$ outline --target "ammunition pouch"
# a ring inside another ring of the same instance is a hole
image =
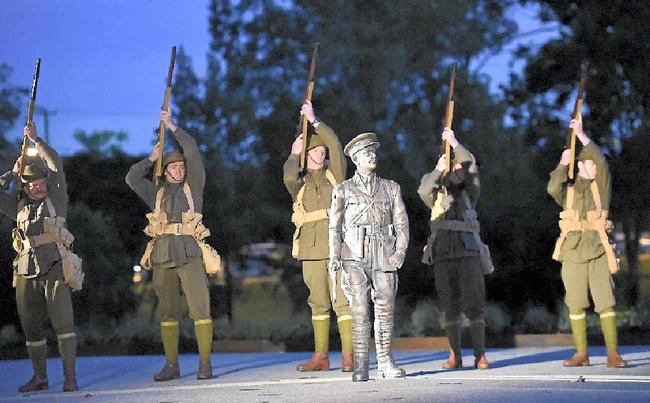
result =
[[[57,242],[57,246],[62,259],[62,266],[64,278],[64,282],[74,291],[81,290],[85,274],[82,272],[82,259],[68,248],[64,247],[62,243]]]
[[[561,232],[556,242],[552,257],[555,261],[561,261],[560,256],[562,247],[569,233],[576,231],[597,231],[606,256],[609,270],[612,275],[619,270],[619,260],[616,256],[615,251],[615,245],[610,243],[608,234],[612,231],[614,227],[612,222],[608,218],[608,210],[603,210],[598,187],[595,181],[591,181],[590,187],[596,209],[586,212],[586,219],[580,219],[578,210],[573,209],[574,191],[573,185],[567,188],[566,203],[566,207],[560,214],[559,225]]]
[[[210,235],[209,229],[205,227],[202,221],[202,214],[193,211],[193,203],[189,197],[190,211],[183,212],[181,223],[169,223],[165,212],[160,210],[160,196],[157,197],[156,210],[146,215],[149,222],[144,231],[146,235],[152,238],[147,244],[143,255],[139,264],[146,269],[151,270],[153,266],[151,259],[151,255],[157,238],[164,235],[182,235],[194,237],[202,253],[205,269],[208,274],[216,274],[222,272],[223,269],[220,254],[203,240]],[[184,192],[189,195],[189,188]]]
[[[75,238],[70,231],[65,227],[65,220],[63,217],[51,216],[43,218],[43,225],[44,233],[31,236],[24,236],[23,232],[16,228],[12,231],[13,245],[15,251],[20,255],[26,253],[30,250],[46,244],[55,243],[61,258],[64,281],[73,291],[81,290],[84,277],[82,269],[82,259],[70,250]],[[54,207],[50,204],[50,214],[55,214]]]
[[[561,232],[556,242],[552,257],[557,261],[561,261],[560,256],[563,244],[570,232],[578,231],[582,232],[587,231],[597,231],[606,254],[609,270],[612,275],[619,270],[619,262],[615,252],[615,246],[610,243],[608,234],[613,230],[613,224],[611,220],[608,220],[608,210],[596,210],[588,211],[586,215],[586,219],[579,219],[577,210],[565,210],[560,213],[559,225]]]
[[[482,240],[480,236],[480,225],[476,211],[471,206],[467,193],[463,190],[462,197],[466,206],[464,213],[464,221],[456,220],[444,220],[442,218],[451,205],[452,197],[441,192],[439,193],[432,211],[432,219],[430,223],[431,233],[426,245],[423,250],[422,262],[428,265],[433,265],[433,250],[436,236],[438,230],[459,231],[472,233],[478,247],[479,257],[482,270],[484,275],[490,274],[495,271],[489,248]],[[440,203],[437,201],[443,198]]]
[[[307,212],[302,203],[303,195],[304,197],[305,186],[303,185],[296,195],[295,201],[292,206],[292,215],[291,220],[296,227],[292,239],[292,257],[299,259],[299,238],[301,227],[306,223],[329,219],[329,213],[327,209],[324,209]],[[333,187],[337,185],[336,180],[331,171],[326,170],[324,174]]]
[[[291,219],[296,227],[293,235],[292,246],[292,256],[297,259],[299,255],[299,240],[300,230],[305,223],[323,220],[327,220],[329,217],[327,209],[316,210],[310,212],[306,212],[303,205],[297,202],[293,204],[293,213]]]

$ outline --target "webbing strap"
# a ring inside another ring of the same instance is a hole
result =
[[[596,182],[593,179],[590,184],[590,189],[592,193],[594,203],[596,207],[596,211],[600,212],[602,209],[602,203],[598,187]],[[566,206],[566,210],[572,210],[574,201],[574,191],[575,193],[574,187],[570,185],[567,187]]]
[[[183,185],[182,190],[186,197],[188,204],[190,213],[195,213],[195,207],[194,202],[189,185],[188,185],[186,181]],[[156,213],[161,211],[161,206],[165,188],[162,185],[158,190],[156,196],[154,211]]]
[[[333,187],[337,185],[337,183],[336,179],[333,174],[329,169],[326,169],[325,174],[325,176]],[[304,194],[305,188],[305,184],[303,184],[303,185],[300,189],[296,197],[296,203],[302,205],[302,201]]]

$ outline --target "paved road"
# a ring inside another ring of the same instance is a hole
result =
[[[205,381],[196,380],[197,355],[183,355],[180,360],[183,378],[158,384],[150,378],[162,366],[163,356],[80,357],[78,361],[78,380],[81,391],[62,394],[62,372],[58,358],[48,360],[50,391],[20,395],[15,388],[32,374],[28,360],[0,361],[0,401],[171,402],[225,401],[230,402],[318,402],[341,401],[365,402],[392,401],[445,401],[517,402],[528,401],[566,402],[595,401],[650,402],[650,346],[623,346],[620,351],[631,364],[631,369],[610,369],[605,366],[605,349],[598,347],[590,349],[592,365],[587,368],[562,368],[561,361],[571,355],[573,350],[562,347],[495,349],[487,351],[494,368],[482,372],[469,368],[452,371],[438,370],[448,353],[441,351],[413,351],[396,353],[397,362],[407,371],[406,379],[385,380],[376,378],[376,371],[371,371],[371,381],[362,383],[352,383],[349,374],[340,373],[340,354],[332,354],[334,370],[324,373],[301,374],[295,371],[296,364],[308,358],[310,353],[213,354],[213,365],[217,379]],[[463,352],[470,362],[471,351],[467,350]]]

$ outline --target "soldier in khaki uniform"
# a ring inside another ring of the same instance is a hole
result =
[[[68,200],[67,187],[62,161],[54,149],[37,136],[36,126],[29,124],[24,129],[25,134],[36,146],[38,156],[25,161],[24,175],[19,178],[21,160],[17,161],[11,173],[2,176],[7,181],[22,181],[22,191],[18,185],[8,192],[0,192],[0,211],[18,222],[13,234],[14,241],[13,246],[17,253],[14,263],[14,282],[18,311],[25,336],[28,353],[33,365],[33,377],[25,384],[19,387],[20,393],[48,389],[48,383],[46,367],[47,347],[45,326],[48,316],[56,333],[64,371],[64,392],[77,390],[75,370],[76,344],[71,296],[71,286],[75,289],[80,288],[82,279],[79,260],[78,273],[81,277],[76,284],[71,276],[68,255],[73,238],[65,226]]]
[[[148,176],[153,164],[159,158],[159,150],[156,144],[149,156],[131,167],[126,177],[126,182],[147,204],[153,213],[148,214],[149,225],[144,231],[152,237],[142,262],[145,267],[153,270],[153,285],[159,300],[159,308],[161,319],[161,335],[166,357],[166,364],[160,372],[154,375],[154,380],[161,381],[179,378],[178,351],[181,287],[186,297],[190,316],[194,321],[200,359],[197,379],[209,379],[213,377],[210,357],[213,334],[207,277],[202,256],[202,252],[195,232],[197,228],[205,229],[200,222],[206,174],[196,141],[185,131],[175,125],[170,112],[162,110],[161,119],[171,131],[182,149],[183,153],[175,151],[167,153],[163,158],[164,178],[158,188]],[[196,223],[187,222],[190,217],[197,217]]]
[[[612,274],[618,269],[618,262],[607,237],[612,225],[607,219],[611,192],[610,174],[606,160],[596,144],[583,132],[581,119],[573,119],[570,124],[584,147],[577,158],[578,175],[573,184],[568,179],[568,166],[571,159],[570,150],[565,150],[558,165],[550,174],[547,191],[563,209],[560,218],[561,233],[552,257],[562,263],[562,278],[566,293],[565,302],[569,309],[572,332],[577,351],[572,358],[564,361],[564,367],[589,366],[587,346],[586,317],[585,310],[590,304],[587,294],[591,293],[595,306],[595,310],[599,315],[608,355],[607,360],[607,367],[621,368],[629,366],[617,351],[617,333]]]
[[[317,132],[311,137],[306,158],[307,164],[307,173],[302,177],[300,170],[300,153],[302,149],[302,135],[292,145],[291,154],[285,163],[283,180],[294,201],[294,212],[292,220],[296,226],[293,256],[302,261],[304,281],[310,292],[308,303],[312,312],[312,322],[314,330],[315,351],[309,362],[298,365],[297,371],[312,371],[329,370],[330,364],[328,355],[329,343],[330,311],[333,307],[336,314],[342,346],[342,371],[347,372],[353,371],[351,334],[352,320],[349,306],[341,288],[340,273],[336,280],[335,291],[328,277],[328,211],[330,207],[333,187],[345,180],[346,166],[342,146],[335,134],[326,124],[317,120],[310,101],[306,101],[301,110]],[[338,296],[332,306],[332,293]],[[330,161],[326,162],[326,151],[329,151]]]
[[[419,196],[432,211],[431,222],[431,233],[424,251],[423,262],[434,267],[435,283],[444,316],[445,328],[450,346],[450,356],[443,365],[443,369],[462,368],[461,345],[461,311],[469,319],[475,357],[474,368],[483,369],[490,368],[485,353],[485,323],[484,319],[485,295],[484,270],[482,269],[481,248],[486,248],[478,236],[479,225],[475,210],[480,190],[479,174],[474,156],[458,142],[452,130],[446,127],[442,134],[442,139],[449,142],[455,155],[451,172],[445,176],[446,156],[442,155],[433,171],[423,176],[418,191]]]

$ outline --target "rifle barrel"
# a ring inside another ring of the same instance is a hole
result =
[[[444,127],[448,127],[451,128],[453,121],[453,117],[455,98],[455,79],[457,64],[453,63],[450,75],[450,79],[448,97],[445,114],[444,123]],[[441,146],[442,150],[441,151],[445,153],[446,159],[445,174],[448,174],[451,170],[451,146],[447,141],[443,140]]]
[[[28,125],[33,122],[33,116],[35,108],[36,99],[38,82],[40,74],[40,67],[41,59],[37,58],[34,72],[31,93],[28,105],[27,119],[26,124]],[[24,173],[24,168],[27,162],[26,159],[27,152],[29,145],[29,140],[28,136],[24,135],[23,141],[21,149],[21,161],[19,173],[21,177]]]
[[[315,84],[316,67],[317,63],[320,42],[315,42],[310,64],[308,78],[303,103],[306,101],[311,101]],[[306,116],[301,115],[298,123],[296,136],[302,136],[303,145],[300,156],[300,171],[303,172],[306,168],[306,158],[308,142],[308,122]]]
[[[573,180],[575,176],[576,142],[576,134],[574,129],[570,128],[568,132],[566,148],[570,150],[570,158],[568,176],[569,180]],[[583,68],[579,85],[577,98],[576,99],[572,115],[572,119],[576,119],[581,117],[582,107],[586,81],[586,70]]]
[[[159,128],[158,143],[159,155],[156,162],[155,179],[156,184],[158,185],[163,174],[163,165],[162,167],[165,141],[165,122],[161,119],[159,123]],[[164,97],[163,101],[162,110],[165,111],[169,110],[169,105],[171,96],[173,73],[175,65],[176,50],[176,46],[173,46],[171,52],[170,64],[169,66]]]

